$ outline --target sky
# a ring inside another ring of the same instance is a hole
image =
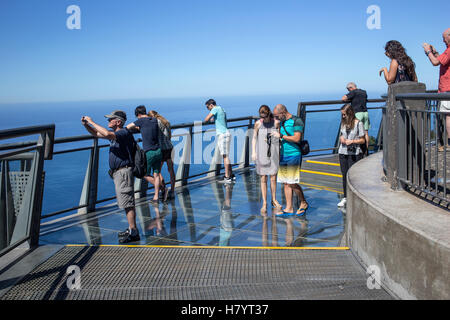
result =
[[[425,83],[428,89],[437,89],[439,68],[433,67],[423,53],[422,42],[432,43],[440,53],[445,50],[441,32],[450,27],[448,15],[450,4],[449,0],[435,1],[372,1],[228,0],[163,0],[0,0],[0,104],[35,102],[80,101],[172,97],[225,96],[346,92],[345,85],[352,80],[361,88],[375,92],[385,92],[387,87],[383,78],[378,75],[380,68],[389,66],[389,60],[384,54],[384,46],[387,41],[395,39],[401,42],[415,63],[419,81]],[[69,29],[66,21],[73,16],[65,11],[71,4],[80,7],[80,29]],[[380,7],[380,29],[369,29],[366,22],[372,15],[366,11],[371,4]]]

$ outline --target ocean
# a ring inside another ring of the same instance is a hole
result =
[[[87,115],[100,125],[108,126],[104,116],[114,110],[124,110],[128,116],[128,123],[134,120],[134,108],[139,105],[145,105],[148,110],[155,110],[168,119],[172,125],[204,120],[208,112],[204,104],[210,97],[191,97],[183,98],[133,99],[129,100],[35,103],[0,104],[0,130],[34,125],[55,124],[55,137],[75,136],[88,134],[80,121],[81,117]],[[89,157],[90,151],[80,151],[72,153],[58,154],[51,160],[45,162],[45,183],[42,214],[45,215],[56,211],[78,206]],[[272,108],[279,103],[284,104],[292,114],[296,114],[299,101],[339,100],[343,93],[335,94],[308,94],[271,95],[223,97],[213,97],[226,111],[228,119],[249,116],[257,116],[259,107],[264,104]],[[334,144],[340,119],[340,112],[328,112],[324,113],[309,113],[306,120],[305,137],[309,142],[312,149],[331,148]],[[192,156],[191,175],[208,170],[211,148],[214,143],[214,132],[204,135],[202,139],[194,141],[194,150],[200,150],[201,156]],[[108,148],[102,148],[100,154],[98,200],[114,196],[114,186],[108,174]],[[369,111],[372,126],[368,135],[376,137],[381,118],[381,110]],[[234,163],[239,160],[243,141],[241,132],[245,129],[235,129],[236,141],[234,145]],[[175,136],[172,140],[175,150],[175,164],[181,156],[184,138]],[[55,145],[55,151],[64,150],[92,145],[91,141],[59,145]],[[337,109],[342,105],[335,105],[324,107],[308,107],[307,110],[328,109]],[[21,140],[35,140],[35,136],[1,142],[6,143]],[[380,98],[380,93],[368,92],[370,99]],[[164,180],[169,181],[169,176],[165,165],[163,171]],[[173,134],[183,133],[183,130],[174,130]],[[249,122],[240,122],[232,125],[245,124]],[[213,125],[203,129],[214,129]],[[109,144],[106,140],[100,144]],[[14,170],[13,164],[10,170]],[[382,104],[370,105],[377,106]]]

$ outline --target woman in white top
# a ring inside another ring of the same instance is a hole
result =
[[[351,104],[346,104],[341,109],[341,125],[340,134],[339,160],[342,173],[344,197],[338,205],[340,207],[345,206],[346,202],[347,173],[351,166],[362,158],[363,154],[360,146],[365,143],[365,133],[363,123],[356,118]]]

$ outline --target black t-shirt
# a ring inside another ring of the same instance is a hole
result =
[[[346,95],[347,99],[351,101],[351,105],[355,113],[360,112],[367,112],[367,94],[365,90],[360,89],[356,89],[351,91]]]
[[[133,161],[132,157],[134,149],[134,139],[132,134],[128,130],[124,128],[119,130],[115,132],[116,140],[110,141],[109,160],[109,165],[112,170],[115,170],[127,166],[131,166]]]
[[[152,150],[157,150],[159,147],[160,149],[158,136],[159,132],[158,122],[156,118],[142,117],[134,122],[135,125],[139,127],[142,136],[143,144],[143,148],[145,152]]]

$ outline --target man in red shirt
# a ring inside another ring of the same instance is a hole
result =
[[[438,92],[450,92],[450,28],[449,28],[443,32],[443,41],[447,48],[441,55],[434,49],[434,47],[426,43],[423,44],[423,47],[427,56],[432,64],[435,66],[440,66],[440,70],[439,85]],[[441,101],[440,106],[440,112],[447,112],[446,119],[446,125],[448,142],[447,145],[450,145],[450,101]],[[440,151],[443,151],[444,147],[440,147]]]

